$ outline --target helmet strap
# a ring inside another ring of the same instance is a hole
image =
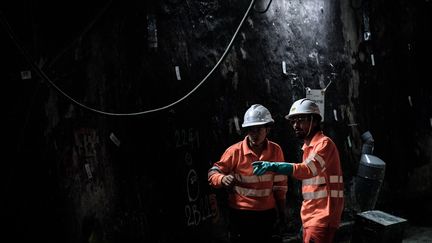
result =
[[[309,126],[308,132],[306,136],[307,137],[308,137],[311,131],[312,126],[313,122],[313,115],[311,115],[311,118]]]

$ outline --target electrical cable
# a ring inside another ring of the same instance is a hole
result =
[[[21,53],[25,57],[27,61],[35,71],[42,79],[46,81],[59,93],[67,98],[75,104],[83,108],[100,114],[112,116],[132,116],[141,115],[164,110],[169,108],[179,103],[184,100],[197,90],[212,74],[225,58],[230,50],[235,39],[244,22],[248,16],[253,6],[254,6],[255,0],[251,0],[251,1],[244,15],[231,39],[225,50],[220,58],[213,68],[209,72],[194,88],[185,95],[179,99],[167,105],[156,108],[143,111],[139,112],[125,113],[117,113],[107,112],[92,108],[88,106],[77,101],[63,91],[46,75],[44,71],[35,64],[31,59],[27,52],[19,43],[6,19],[1,10],[0,13],[1,17],[1,21],[8,33],[10,37]]]

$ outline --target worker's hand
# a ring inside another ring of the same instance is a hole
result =
[[[260,161],[256,161],[252,163],[253,168],[254,166],[253,173],[256,175],[262,175],[266,172],[268,171],[272,171],[278,173],[287,175],[291,175],[293,171],[293,166],[291,163],[281,162],[276,162]]]
[[[224,187],[232,187],[235,183],[235,179],[233,175],[227,175],[223,176],[221,181]]]

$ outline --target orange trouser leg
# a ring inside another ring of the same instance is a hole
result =
[[[336,228],[326,227],[308,227],[303,229],[303,242],[306,243],[332,243],[337,229]]]

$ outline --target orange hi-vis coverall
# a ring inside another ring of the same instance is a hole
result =
[[[303,201],[301,209],[301,216],[303,228],[311,227],[334,228],[338,228],[341,220],[341,216],[344,208],[343,183],[343,178],[339,155],[337,148],[333,141],[328,137],[324,135],[322,131],[318,131],[313,137],[309,145],[304,144],[302,148],[303,150],[303,163],[294,164],[293,171],[293,177],[302,181],[302,189]]]
[[[222,179],[224,175],[232,174],[236,179],[236,183],[229,194],[228,199],[228,203],[231,208],[242,210],[262,211],[272,209],[277,207],[276,200],[284,204],[286,199],[287,185],[287,175],[276,175],[274,172],[259,176],[253,174],[253,169],[252,162],[259,160],[274,161],[285,161],[281,147],[277,144],[266,139],[266,147],[259,157],[248,147],[247,136],[245,139],[227,148],[218,162],[215,162],[208,172],[208,180],[210,185],[216,188],[222,188]]]

